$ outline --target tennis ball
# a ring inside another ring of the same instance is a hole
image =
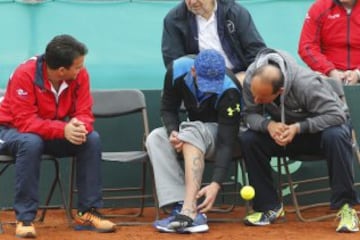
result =
[[[255,191],[253,187],[249,185],[246,185],[242,187],[240,191],[240,196],[245,200],[249,200],[253,199],[255,195]]]

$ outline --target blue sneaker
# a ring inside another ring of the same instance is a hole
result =
[[[175,203],[171,212],[169,216],[165,218],[160,220],[156,220],[153,224],[154,227],[161,232],[172,233],[176,232],[175,231],[175,229],[171,228],[168,227],[168,226],[172,220],[174,220],[176,215],[179,214],[182,208],[182,204],[180,203]]]
[[[174,217],[170,222],[168,226],[169,229],[174,229],[179,233],[197,233],[206,232],[210,229],[209,228],[207,224],[207,219],[206,215],[202,213],[198,213],[195,218],[194,220],[189,217],[185,215],[179,214]]]

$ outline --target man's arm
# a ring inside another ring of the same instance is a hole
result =
[[[241,97],[239,92],[233,89],[229,89],[221,99],[218,106],[219,106],[218,110],[219,114],[218,119],[218,127],[216,145],[216,151],[214,167],[212,181],[221,184],[225,179],[226,174],[232,159],[233,150],[238,133],[239,129],[240,121],[240,99]]]
[[[66,123],[62,121],[58,120],[44,119],[38,116],[39,110],[37,103],[36,95],[35,91],[37,90],[34,86],[34,84],[30,76],[26,73],[22,71],[17,70],[12,76],[8,84],[7,91],[11,92],[8,94],[9,98],[8,100],[9,108],[13,117],[12,122],[13,126],[18,129],[19,132],[32,132],[40,135],[45,139],[51,139],[64,137],[64,128]],[[52,106],[55,108],[57,106]]]
[[[165,67],[166,67],[173,61],[178,58],[186,55],[185,49],[184,36],[182,36],[180,31],[175,24],[174,20],[172,19],[170,14],[174,13],[174,11],[171,11],[165,18],[163,22],[162,43],[162,54]]]
[[[75,97],[74,102],[74,111],[71,115],[71,118],[75,118],[79,120],[80,122],[84,123],[86,130],[89,132],[93,131],[94,116],[93,115],[92,111],[93,99],[91,95],[90,87],[90,83],[89,76],[85,68],[78,75],[76,80],[72,81],[76,81],[77,87],[75,88],[75,92],[73,93]]]
[[[21,132],[32,132],[38,134],[45,139],[65,138],[65,134],[64,130],[67,123],[63,120],[45,119],[39,116],[40,109],[37,103],[36,93],[37,89],[34,84],[30,76],[23,72],[19,71],[12,76],[7,91],[12,92],[8,95],[12,96],[10,100],[11,103],[9,107],[14,117],[13,122],[14,127],[18,129]],[[78,97],[77,101],[74,101],[73,112],[69,117],[73,118],[75,117],[85,124],[87,133],[93,130],[93,116],[91,110],[92,101],[89,91],[86,95],[86,89],[89,89],[89,82],[87,78],[81,80],[80,86],[75,90],[74,94]],[[87,75],[85,69],[83,73],[85,78]],[[54,109],[62,107],[53,105]],[[20,89],[23,94],[18,94]]]
[[[236,16],[236,33],[237,33],[235,41],[239,41],[241,43],[237,46],[241,47],[244,56],[246,60],[246,64],[249,65],[254,61],[257,54],[260,50],[266,47],[263,39],[258,31],[254,22],[248,10],[236,3],[235,6],[232,10]]]
[[[210,210],[215,201],[217,193],[220,189],[221,185],[224,181],[233,155],[233,150],[239,129],[240,121],[240,93],[235,90],[228,90],[225,96],[220,100],[218,111],[219,109],[219,115],[215,158],[212,182],[200,190],[196,196],[198,199],[205,196],[205,200],[198,205],[198,210],[201,212],[206,212]]]
[[[321,16],[319,14],[321,11],[318,4],[314,4],[308,12],[303,24],[303,27],[301,32],[299,44],[298,48],[298,52],[303,61],[312,69],[322,73],[328,76],[330,71],[335,69],[334,64],[328,60],[326,56],[322,54],[321,47],[321,29],[322,25],[320,21]]]
[[[299,122],[300,126],[300,133],[313,133],[321,131],[329,127],[345,123],[346,119],[346,114],[344,110],[343,103],[336,95],[336,94],[324,86],[323,80],[313,79],[307,83],[306,87],[303,91],[299,92],[299,97],[298,95],[299,102],[305,106],[306,111],[308,111],[310,116],[303,121]]]
[[[161,98],[161,104],[160,111],[161,119],[163,124],[166,128],[169,136],[174,130],[178,133],[180,120],[179,119],[179,109],[181,105],[182,98],[180,96],[179,90],[175,88],[175,84],[180,84],[173,82],[172,65],[170,65],[166,73],[165,77],[163,90]]]

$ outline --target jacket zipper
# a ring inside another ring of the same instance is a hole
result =
[[[350,63],[351,57],[350,50],[351,52],[350,41],[350,22],[351,12],[353,11],[348,11],[348,10],[346,11],[347,17],[347,34],[346,38],[347,42],[347,55],[348,53],[347,60],[347,69],[350,69]]]

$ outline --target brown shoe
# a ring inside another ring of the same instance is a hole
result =
[[[89,211],[82,213],[83,212],[78,212],[74,219],[74,220],[76,224],[75,229],[78,230],[90,230],[100,232],[102,233],[115,232],[116,228],[115,230],[116,225],[112,222],[103,218],[103,216],[93,208],[92,207]]]
[[[36,237],[36,233],[35,228],[32,222],[30,221],[17,221],[16,224],[16,236],[22,238],[34,238]]]

